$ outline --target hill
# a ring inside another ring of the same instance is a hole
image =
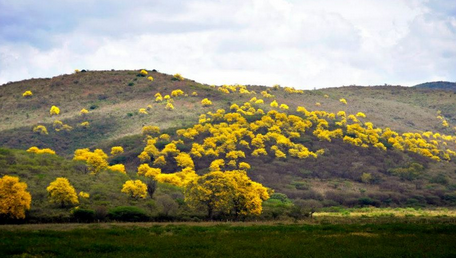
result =
[[[456,91],[456,83],[452,82],[442,81],[438,81],[434,82],[428,82],[416,85],[413,87],[421,88],[434,89],[438,89],[447,90]]]
[[[91,197],[82,203],[83,207],[101,211],[124,205],[138,206],[157,216],[169,207],[174,207],[172,214],[182,216],[193,214],[185,203],[181,180],[186,181],[186,168],[177,159],[177,153],[187,153],[191,156],[195,174],[201,176],[208,173],[212,162],[217,159],[224,160],[226,170],[240,167],[243,161],[251,167],[246,171],[250,179],[276,191],[269,200],[264,203],[264,217],[275,217],[291,209],[290,199],[302,207],[361,206],[451,206],[456,204],[456,165],[454,161],[456,108],[455,94],[444,91],[394,86],[361,87],[357,86],[301,91],[286,87],[247,86],[237,85],[212,86],[152,71],[145,77],[137,71],[87,71],[45,79],[35,79],[11,83],[0,86],[0,158],[0,175],[17,175],[27,183],[34,199],[31,218],[43,218],[47,214],[62,216],[69,213],[47,202],[45,187],[58,176],[68,177],[77,190],[90,193]],[[150,179],[136,173],[141,164],[157,167],[155,160],[164,155],[167,165],[161,167],[162,174],[156,195],[147,197],[145,201],[132,200],[119,191],[127,179],[140,179],[146,182]],[[108,154],[106,159],[109,165],[123,164],[126,168],[125,175],[105,166],[100,173],[92,175],[83,161],[72,161],[75,150],[83,148],[101,149]],[[59,156],[24,152],[32,146],[54,149]],[[142,128],[147,125],[160,127],[160,133],[143,133]],[[32,131],[38,124],[47,127],[48,134],[44,135]],[[125,152],[115,155],[109,155],[112,146],[122,146]],[[49,109],[54,105],[60,108],[60,115],[50,116]],[[156,94],[171,95],[169,101],[156,101]],[[255,155],[253,150],[265,148],[266,154]],[[142,161],[137,157],[144,152],[151,156]],[[213,105],[204,106],[200,103],[206,97]],[[24,91],[32,91],[32,97],[23,97]],[[169,103],[175,107],[172,111],[165,108]],[[80,114],[82,109],[88,110],[88,114]],[[277,107],[270,106],[275,100]]]

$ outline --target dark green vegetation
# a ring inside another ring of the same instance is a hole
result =
[[[190,80],[176,81],[170,75],[149,71],[154,78],[153,83],[138,75],[138,71],[89,71],[46,79],[35,79],[10,83],[0,86],[0,148],[0,175],[16,175],[28,184],[33,199],[31,211],[27,215],[28,221],[82,221],[118,219],[109,212],[118,207],[136,207],[148,216],[134,215],[139,220],[199,220],[204,213],[189,210],[183,201],[182,189],[159,183],[152,199],[149,195],[145,200],[133,200],[120,192],[122,185],[128,177],[119,173],[103,172],[97,175],[90,175],[83,163],[71,161],[75,148],[102,148],[107,154],[112,146],[122,146],[126,152],[109,160],[110,164],[125,164],[130,178],[135,179],[139,161],[137,157],[145,145],[140,130],[145,125],[158,125],[162,132],[174,136],[176,130],[190,126],[198,121],[198,115],[221,108],[228,109],[233,102],[240,105],[254,96],[236,93],[224,94],[213,87]],[[292,158],[277,160],[270,156],[258,158],[248,156],[246,160],[252,167],[248,174],[251,179],[275,190],[276,194],[264,204],[264,211],[261,219],[273,219],[303,217],[310,211],[338,206],[353,207],[375,206],[380,207],[417,207],[456,206],[456,165],[455,161],[438,163],[417,155],[389,149],[386,153],[374,148],[365,149],[347,144],[336,138],[332,143],[320,141],[309,132],[298,140],[312,150],[325,149],[325,154],[316,159],[297,160]],[[367,119],[377,126],[388,127],[399,132],[421,132],[430,130],[444,134],[453,135],[456,118],[456,94],[450,91],[393,86],[361,87],[354,86],[307,91],[302,94],[289,94],[281,88],[270,88],[262,86],[248,86],[248,90],[255,90],[258,98],[262,98],[259,92],[267,90],[276,97],[266,100],[262,108],[268,112],[270,103],[273,99],[290,106],[290,113],[294,114],[297,106],[304,106],[310,110],[325,110],[331,112],[343,110],[350,114],[365,112]],[[48,202],[46,188],[55,178],[64,176],[68,178],[77,191],[89,192],[91,198],[81,200],[80,211],[72,215],[70,207],[62,209]],[[163,103],[154,103],[154,93],[168,94],[179,88],[189,95],[195,91],[199,96],[175,98],[175,111],[165,111]],[[25,150],[32,146],[54,149],[60,157],[49,155],[37,155],[14,149]],[[52,123],[56,118],[75,128],[70,132],[52,130]],[[50,135],[39,135],[31,131],[36,124],[45,124]],[[56,117],[49,117],[49,109],[53,104],[61,108],[61,114]],[[200,162],[196,167],[198,173],[206,173],[209,163]],[[451,126],[445,129],[437,115],[439,109]],[[204,109],[199,102],[204,98],[209,98],[215,105]],[[145,108],[152,105],[148,115],[138,115],[139,108]],[[22,97],[22,93],[27,90],[33,91],[33,97],[28,99]],[[90,121],[90,127],[86,129],[77,125],[84,121]],[[84,118],[78,113],[83,107],[90,111]],[[341,105],[339,98],[346,98],[349,105]],[[190,144],[178,146],[181,150],[189,150]],[[169,166],[164,172],[176,171],[176,167]],[[250,117],[250,122],[259,118]],[[321,106],[314,106],[317,101]]]
[[[358,224],[327,224],[323,221],[316,225],[293,224],[289,225],[247,225],[237,224],[201,225],[197,226],[187,225],[151,225],[129,226],[113,225],[109,227],[95,224],[91,226],[78,229],[65,230],[65,225],[61,225],[59,231],[33,229],[33,226],[18,227],[0,231],[0,257],[7,257],[456,257],[456,249],[454,242],[456,235],[456,226],[440,219],[438,220],[425,220],[403,223],[388,222],[384,224],[358,221]]]
[[[456,91],[456,83],[452,82],[442,81],[438,81],[434,82],[429,82],[420,84],[415,86],[415,87],[419,88],[438,89],[449,90]]]

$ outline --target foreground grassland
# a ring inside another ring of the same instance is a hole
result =
[[[367,219],[317,219],[298,224],[258,223],[205,223],[169,224],[147,223],[107,224],[59,224],[37,225],[8,225],[0,226],[0,257],[456,257],[456,225],[452,218],[413,218],[407,219],[389,218]]]

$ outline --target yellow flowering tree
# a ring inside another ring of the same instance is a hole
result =
[[[121,191],[121,192],[126,194],[130,197],[136,199],[142,198],[146,198],[147,194],[147,185],[140,180],[129,180],[124,183],[122,190]]]
[[[212,219],[214,212],[228,212],[230,208],[230,199],[233,194],[233,184],[228,177],[226,177],[224,173],[219,171],[211,172],[200,177],[196,178],[188,183],[185,189],[185,202],[191,207],[195,208],[202,207],[206,209],[208,218]]]
[[[78,125],[83,128],[87,128],[86,129],[90,127],[90,123],[87,121],[83,122]]]
[[[171,92],[171,96],[174,97],[178,97],[184,95],[184,92],[182,90],[178,89],[179,90],[174,90]]]
[[[187,184],[184,192],[185,196],[185,200],[192,208],[202,207],[206,209],[208,218],[212,218],[215,212],[231,212],[235,214],[236,218],[240,215],[259,215],[262,211],[262,202],[270,198],[267,188],[258,183],[252,181],[244,171],[237,170],[224,172],[215,171],[193,179]]]
[[[163,100],[163,98],[161,94],[159,93],[157,93],[153,96],[155,97],[155,101],[158,102],[162,102]]]
[[[52,106],[50,110],[50,115],[52,116],[61,114],[60,113],[60,109],[56,106]]]
[[[144,126],[142,129],[142,134],[145,135],[156,135],[160,133],[160,128],[157,126]]]
[[[31,196],[27,189],[27,184],[23,182],[20,182],[18,177],[14,177],[6,175],[0,178],[0,214],[14,219],[21,219],[25,218],[25,211],[30,209],[31,200]]]
[[[33,128],[33,132],[37,133],[41,135],[48,135],[48,131],[46,127],[43,125],[38,125]]]
[[[161,169],[159,168],[152,168],[147,164],[142,164],[138,167],[138,170],[137,174],[141,176],[150,177],[148,178],[153,178],[158,175],[161,174]]]
[[[124,174],[126,174],[126,170],[124,165],[122,164],[114,164],[116,165],[108,166],[108,169],[114,172],[118,172]]]
[[[211,106],[212,105],[212,101],[211,101],[207,98],[206,98],[202,100],[201,103],[203,107]]]
[[[25,98],[31,98],[33,95],[32,91],[26,91],[21,95]]]
[[[261,183],[254,182],[248,177],[245,171],[234,170],[226,172],[226,176],[229,177],[234,184],[233,196],[231,196],[232,210],[237,218],[240,215],[260,215],[262,211],[262,202],[268,200],[270,196],[267,188],[260,184]]]
[[[74,188],[70,183],[68,179],[67,178],[59,177],[61,178],[56,178],[56,180],[50,183],[50,184],[46,189],[49,194],[50,202],[55,203],[59,203],[61,207],[63,207],[68,204],[70,205],[74,205],[79,203],[78,197]]]
[[[288,105],[284,104],[281,104],[279,108],[283,110],[288,110],[289,109]]]
[[[75,151],[73,160],[80,161],[84,161],[86,162],[88,167],[92,174],[95,174],[99,172],[108,167],[108,163],[107,161],[108,155],[104,153],[102,149],[96,149],[96,150],[92,152],[87,148],[83,149],[78,149]]]
[[[39,154],[50,154],[54,155],[57,154],[53,150],[49,148],[39,149],[38,147],[34,146],[32,147],[31,147],[26,151],[29,152]]]
[[[173,80],[182,81],[184,80],[184,78],[181,74],[177,73],[173,75]]]
[[[83,116],[89,113],[90,112],[86,109],[84,108],[80,110],[80,114]]]
[[[111,148],[111,155],[115,155],[122,154],[124,151],[123,147],[119,146],[115,146]]]
[[[168,102],[165,107],[166,110],[171,110],[169,111],[174,110],[174,107],[172,103]]]

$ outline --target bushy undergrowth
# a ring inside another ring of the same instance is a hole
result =
[[[118,220],[123,221],[199,221],[205,219],[205,212],[201,210],[192,210],[184,202],[183,189],[175,186],[159,183],[153,197],[148,196],[144,199],[134,200],[121,193],[122,185],[128,177],[120,173],[105,171],[95,175],[91,175],[84,164],[48,154],[37,154],[11,149],[0,148],[0,176],[7,175],[19,176],[27,185],[32,197],[31,210],[27,212],[25,222],[84,222]],[[359,208],[364,206],[391,207],[418,207],[452,206],[456,205],[456,197],[452,183],[443,185],[423,180],[421,190],[413,188],[407,191],[399,190],[408,187],[411,183],[386,173],[378,184],[367,184],[346,179],[341,181],[338,176],[334,182],[330,176],[324,183],[325,193],[320,192],[318,187],[322,187],[322,181],[312,179],[311,175],[306,174],[298,180],[300,168],[295,176],[283,177],[277,171],[293,171],[294,162],[251,163],[254,170],[250,173],[252,178],[276,189],[269,200],[263,203],[263,213],[259,216],[237,218],[243,220],[265,220],[304,219],[331,207]],[[46,187],[58,177],[67,177],[78,193],[83,190],[91,195],[88,199],[80,198],[79,208],[72,206],[63,208],[49,202]],[[135,138],[130,138],[131,144],[126,144],[125,160],[129,160],[135,149]],[[117,207],[134,206],[139,215],[128,213],[129,208],[123,208],[116,212],[112,213]],[[218,214],[212,219],[221,220],[232,220],[225,214]],[[136,172],[129,172],[130,177],[135,177]],[[123,209],[128,210],[122,215]],[[430,175],[429,180],[435,178]]]

